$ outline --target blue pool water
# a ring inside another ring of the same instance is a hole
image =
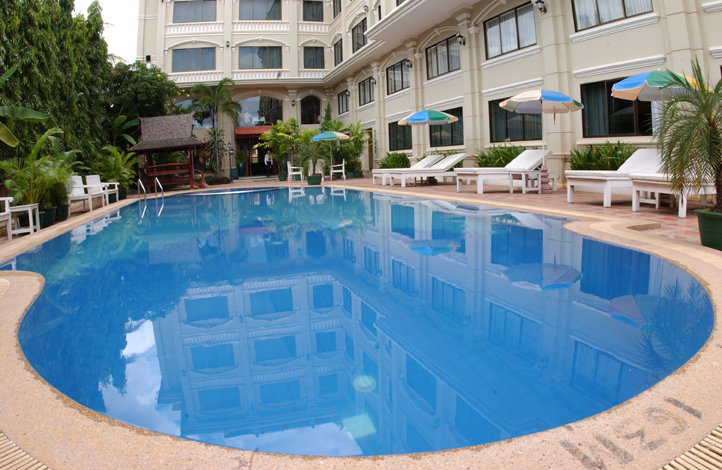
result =
[[[500,209],[369,193],[314,188],[269,190],[183,195],[134,204],[48,242],[14,260],[17,269],[36,271],[47,278],[44,290],[22,321],[18,338],[29,362],[45,380],[78,403],[118,420],[171,435],[244,449],[311,455],[372,455],[429,451],[486,443],[557,427],[603,411],[645,390],[685,363],[707,341],[714,321],[708,296],[690,274],[654,256],[581,237],[564,229],[565,219]]]

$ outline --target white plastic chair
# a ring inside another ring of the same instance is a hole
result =
[[[291,179],[293,175],[298,175],[299,177],[302,182],[304,178],[303,173],[303,168],[301,167],[297,167],[291,166],[291,162],[287,162],[288,174],[289,181]]]
[[[103,192],[105,197],[105,205],[109,204],[109,194],[116,194],[116,202],[118,199],[118,182],[101,182],[99,175],[88,175],[85,177],[86,181],[86,185],[91,187],[89,191],[91,194],[95,194]]]
[[[68,212],[69,216],[72,214],[72,203],[82,201],[84,211],[86,202],[88,203],[91,213],[93,209],[93,199],[100,196],[103,206],[105,203],[105,193],[96,194],[92,194],[87,191],[88,186],[84,185],[81,176],[73,176],[71,179],[71,185],[68,194],[68,201],[69,207]]]
[[[4,209],[0,213],[0,222],[5,222],[7,230],[8,240],[11,240],[12,235],[11,226],[10,228],[11,220],[10,203],[14,202],[12,197],[0,197],[0,202],[4,203]]]
[[[341,177],[345,180],[346,180],[345,162],[345,159],[343,159],[341,164],[331,165],[330,174],[332,180],[333,178],[334,173],[339,173]]]

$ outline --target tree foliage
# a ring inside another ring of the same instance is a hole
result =
[[[147,117],[164,116],[170,113],[175,98],[180,95],[180,91],[173,81],[168,78],[167,74],[155,66],[149,68],[141,62],[130,64],[119,63],[115,68],[112,78],[112,107],[116,112],[116,116],[125,115],[130,119],[137,117]]]

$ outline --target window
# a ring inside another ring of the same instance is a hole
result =
[[[491,142],[502,142],[508,140],[512,141],[527,140],[542,140],[542,128],[541,115],[531,114],[521,114],[504,110],[499,105],[503,100],[489,101],[490,131],[490,136]]]
[[[282,312],[287,312],[293,310],[293,304],[292,291],[289,287],[288,289],[279,289],[250,293],[251,316],[271,314]]]
[[[338,379],[337,374],[331,374],[329,375],[319,376],[319,395],[324,395],[333,394],[338,392]]]
[[[318,124],[320,115],[320,99],[314,96],[309,96],[301,99],[301,124]]]
[[[343,287],[342,292],[342,307],[345,312],[349,314],[352,314],[352,297],[351,293],[349,289],[345,287]]]
[[[459,44],[456,39],[455,35],[426,49],[427,69],[427,77],[429,79],[460,69],[460,61]]]
[[[193,363],[193,368],[197,370],[206,369],[223,368],[235,365],[234,353],[232,344],[217,344],[219,345],[190,347],[190,350]]]
[[[335,43],[334,44],[334,65],[337,66],[343,61],[343,48],[342,39],[340,39]]]
[[[440,280],[432,276],[432,305],[433,309],[448,317],[455,322],[460,324],[464,324],[466,320],[465,311],[465,291]]]
[[[196,48],[192,49],[174,49],[172,57],[172,72],[178,72],[208,70],[215,70],[215,48]]]
[[[414,240],[415,236],[415,214],[414,207],[394,204],[395,205],[391,205],[391,231],[408,237]]]
[[[364,269],[369,273],[377,277],[381,275],[380,262],[380,253],[377,251],[365,245],[364,250]]]
[[[593,348],[579,341],[575,341],[571,386],[580,391],[585,395],[609,402],[619,403],[633,396],[646,386],[648,378],[648,373],[621,361],[607,353]]]
[[[315,336],[316,336],[316,352],[320,354],[324,353],[333,352],[337,350],[336,343],[336,332],[317,332]]]
[[[324,47],[304,47],[304,68],[309,69],[324,69]]]
[[[593,27],[602,24],[653,11],[651,0],[574,0],[573,5],[575,17],[575,23],[577,31]]]
[[[505,223],[496,223],[492,219],[491,252],[491,263],[508,267],[523,263],[541,263],[543,255],[543,231],[519,225],[512,225]]]
[[[341,0],[333,0],[333,17],[336,18],[341,12]]]
[[[361,324],[365,327],[376,336],[376,328],[375,324],[377,317],[376,312],[369,306],[365,303],[361,302]]]
[[[539,332],[540,328],[539,324],[520,315],[512,311],[490,302],[489,311],[489,340],[527,361],[533,363],[536,361],[536,355],[539,339]]]
[[[338,115],[343,114],[349,112],[349,101],[350,93],[347,89],[337,95],[338,103]]]
[[[617,80],[585,84],[581,86],[581,96],[585,106],[582,111],[583,131],[583,137],[612,136],[652,135],[651,118],[651,103],[637,100],[633,101],[616,99],[611,97],[611,88]]]
[[[258,340],[254,341],[255,358],[257,362],[274,361],[293,358],[297,356],[296,339],[294,335],[282,337]]]
[[[281,51],[281,47],[277,46],[265,46],[261,47],[255,46],[248,46],[246,47],[239,47],[239,69],[278,69],[282,68]]]
[[[319,309],[332,308],[334,305],[333,284],[325,284],[323,285],[319,285],[313,286],[312,290],[313,294],[313,309]]]
[[[606,300],[636,294],[647,294],[649,290],[651,266],[650,255],[625,248],[606,244],[584,238],[582,248],[582,270],[584,274],[580,283],[580,291]]]
[[[237,387],[230,387],[228,388],[201,390],[198,393],[198,398],[201,411],[215,411],[227,409],[239,409],[241,405],[240,396]]]
[[[317,1],[303,0],[303,21],[310,21],[323,22],[323,1]]]
[[[261,404],[271,404],[280,403],[298,400],[301,398],[301,386],[299,380],[293,380],[293,381],[259,385],[259,391],[261,399]]]
[[[520,49],[536,44],[535,22],[532,4],[526,4],[485,22],[485,30],[488,59]]]
[[[416,296],[415,279],[415,269],[412,267],[397,260],[392,260],[392,279],[393,287],[411,296]]]
[[[389,95],[410,87],[409,70],[408,63],[409,65],[408,59],[405,59],[393,65],[386,69],[387,81],[387,94]]]
[[[436,409],[437,385],[437,380],[431,373],[410,356],[406,355],[406,380],[410,388],[416,392],[432,409]]]
[[[176,23],[211,21],[216,21],[216,0],[198,0],[196,1],[174,1],[173,22]]]
[[[392,123],[389,123],[389,150],[393,151],[404,150],[412,149],[412,139],[411,126],[401,126],[396,122]]]
[[[360,105],[364,105],[371,102],[375,101],[374,93],[374,89],[375,81],[372,76],[367,79],[362,81],[358,83],[359,91],[359,101]]]
[[[344,236],[343,243],[343,259],[347,261],[354,262],[356,261],[355,252],[354,241]]]
[[[464,145],[463,122],[463,112],[461,107],[443,111],[458,118],[458,121],[449,124],[429,126],[430,134],[430,143],[431,147],[437,147],[457,145]]]
[[[398,6],[402,4],[402,2],[403,4],[405,0],[396,0],[396,6]]]
[[[355,356],[353,339],[347,334],[345,334],[345,352],[349,359],[354,360]]]
[[[241,110],[236,127],[245,127],[271,124],[283,119],[283,101],[267,96],[257,96],[248,98],[239,101],[241,105]],[[277,247],[278,253],[281,257],[275,259],[283,259],[288,257],[288,244],[286,239],[284,244],[278,245],[279,239],[272,237],[265,242],[272,246]]]
[[[367,39],[365,34],[367,27],[367,20],[365,17],[362,21],[352,28],[352,52],[356,53],[355,52],[362,47],[367,44]]]
[[[240,7],[240,20],[281,20],[281,0],[241,0]]]
[[[229,316],[228,301],[226,296],[219,296],[213,297],[193,299],[189,299],[185,300],[185,304],[186,318],[188,322],[199,322],[220,319],[227,319]]]
[[[377,8],[377,14],[378,20],[379,22],[382,18],[382,15],[381,4],[379,4]]]

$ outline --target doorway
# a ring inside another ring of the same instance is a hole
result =
[[[245,175],[238,175],[241,176],[265,176],[266,172],[263,158],[262,149],[253,149],[254,146],[260,142],[256,139],[243,139],[238,141],[238,152],[242,154],[245,162],[246,162],[246,168]]]

